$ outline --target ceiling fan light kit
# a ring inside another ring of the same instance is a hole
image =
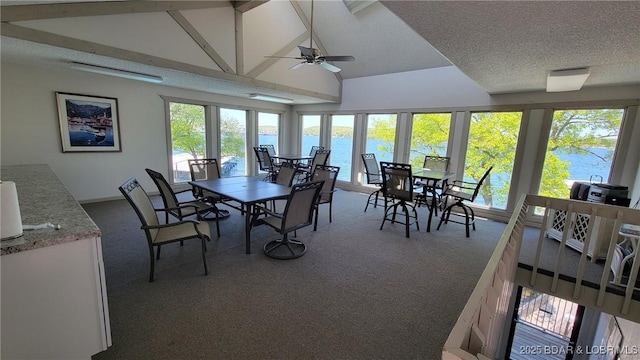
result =
[[[548,74],[546,92],[559,92],[580,90],[586,80],[590,74],[588,68],[576,68],[574,69],[558,70],[552,71]]]

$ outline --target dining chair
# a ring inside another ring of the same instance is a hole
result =
[[[313,215],[320,192],[324,184],[324,181],[294,184],[289,195],[283,213],[277,213],[261,206],[255,206],[259,209],[254,214],[252,218],[252,224],[256,226],[264,224],[275,229],[278,233],[282,235],[281,239],[270,241],[265,244],[263,248],[265,254],[270,257],[278,259],[292,259],[300,257],[305,254],[307,247],[302,241],[292,238],[288,238],[290,233],[307,226],[313,224]],[[262,214],[268,215],[263,218],[258,217]]]
[[[421,193],[420,200],[423,200],[426,205],[430,194],[435,194],[435,198],[432,198],[431,201],[436,201],[433,207],[436,217],[438,208],[442,205],[442,199],[441,194],[447,184],[447,181],[439,181],[435,182],[431,180],[422,180],[418,182],[421,187]],[[433,155],[425,155],[422,168],[428,170],[449,171],[450,157],[437,156]]]
[[[141,228],[145,233],[149,249],[150,259],[150,269],[149,282],[154,282],[154,277],[155,261],[160,259],[161,245],[180,241],[182,245],[184,240],[195,239],[200,239],[202,250],[202,258],[205,270],[205,275],[208,275],[208,269],[205,255],[206,247],[206,241],[210,241],[210,229],[208,223],[203,221],[187,220],[172,223],[160,224],[157,214],[158,210],[166,212],[166,209],[155,209],[150,199],[147,194],[139,183],[135,178],[130,178],[118,188],[135,211],[142,225]],[[156,248],[156,254],[154,254],[154,248]]]
[[[405,224],[405,229],[406,237],[409,238],[410,228],[411,223],[415,222],[418,232],[419,228],[416,207],[414,203],[412,170],[410,164],[387,162],[380,162],[383,183],[382,188],[382,192],[385,199],[386,207],[384,217],[380,229],[381,231],[386,221],[393,223]],[[404,221],[396,220],[398,209],[400,209],[404,215]]]
[[[281,185],[288,186],[286,187],[291,187],[295,178],[297,171],[297,167],[295,163],[289,162],[283,162],[280,167],[275,179],[275,183]],[[276,200],[271,200],[271,210],[276,212]]]
[[[278,159],[272,158],[276,155],[275,146],[272,144],[262,144],[264,145],[259,145],[259,147],[264,148],[266,148],[271,160],[273,163],[274,164],[279,164]]]
[[[317,150],[322,150],[325,148],[322,146],[312,146],[309,153],[310,159],[311,160],[306,160],[299,163],[299,168],[302,169],[309,170],[311,167],[311,163],[316,154]]]
[[[221,178],[221,173],[219,163],[216,158],[203,158],[201,159],[189,159],[188,164],[190,172],[190,177],[192,181],[217,179]],[[194,198],[203,200],[206,202],[215,203],[224,203],[230,199],[221,198],[221,196],[212,192],[204,190],[200,187],[192,186],[192,190]],[[228,210],[219,209],[217,215],[223,218],[230,215]]]
[[[476,230],[475,221],[475,216],[473,208],[466,204],[465,201],[472,203],[474,202],[484,182],[489,175],[493,167],[491,165],[484,173],[478,182],[472,182],[457,180],[453,181],[442,194],[445,209],[443,211],[437,228],[439,231],[441,224],[451,222],[465,225],[466,237],[470,237],[470,232],[469,228],[471,224],[474,231]],[[450,220],[452,209],[457,207],[461,209],[463,214],[453,213],[458,216],[464,217],[464,221]],[[455,202],[448,206],[446,205],[449,198],[450,198]]]
[[[373,153],[360,154],[364,163],[365,167],[366,180],[368,185],[374,185],[379,188],[369,194],[365,208],[363,212],[366,212],[369,204],[373,204],[374,208],[376,208],[379,201],[379,197],[383,183],[382,176],[380,171],[379,164],[376,159],[376,155]],[[385,208],[386,210],[386,204],[384,204]]]
[[[329,210],[329,222],[332,223],[332,204],[333,196],[336,191],[335,186],[340,167],[325,165],[316,165],[312,178],[312,181],[324,181],[324,184],[322,188],[316,205],[314,225],[314,231],[316,231],[318,223],[319,206],[323,204],[328,204]]]
[[[311,181],[312,176],[314,169],[317,165],[326,165],[330,155],[331,150],[327,149],[317,149],[309,167],[305,168],[299,168],[299,179],[306,182]]]
[[[277,174],[277,166],[274,164],[267,148],[257,146],[253,147],[259,167],[260,171],[266,172],[267,174],[263,180],[267,181],[272,182],[274,181]]]
[[[217,236],[220,237],[220,231],[218,219],[218,209],[212,199],[206,201],[199,199],[184,201],[178,201],[177,194],[193,191],[190,189],[176,192],[172,189],[164,176],[158,172],[147,168],[146,171],[156,185],[163,201],[165,212],[165,223],[169,223],[169,216],[171,215],[181,221],[188,217],[196,216],[198,220],[215,220],[216,224]]]

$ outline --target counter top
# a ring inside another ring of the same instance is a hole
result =
[[[0,255],[4,255],[66,243],[101,236],[100,230],[48,165],[14,165],[12,166],[0,166],[0,179],[4,181],[13,181],[16,185],[21,216],[23,224],[36,225],[49,222],[60,225],[60,229],[25,230],[23,236],[15,239],[1,241],[0,246]]]

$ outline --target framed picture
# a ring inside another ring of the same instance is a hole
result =
[[[117,99],[113,98],[56,92],[59,122],[62,146],[62,152],[121,152],[120,142],[119,121]]]

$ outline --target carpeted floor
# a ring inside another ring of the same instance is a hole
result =
[[[136,215],[124,199],[83,205],[86,210],[103,232],[102,244],[107,284],[113,346],[94,356],[94,360],[129,359],[440,359],[442,346],[482,272],[505,226],[498,222],[478,220],[476,231],[466,238],[463,225],[447,224],[437,231],[437,218],[430,234],[426,232],[426,208],[419,209],[421,231],[412,228],[410,239],[405,238],[403,225],[385,224],[384,230],[379,230],[383,208],[363,210],[367,195],[339,190],[334,199],[333,223],[328,223],[328,207],[322,207],[317,233],[312,226],[298,231],[298,237],[308,245],[308,251],[303,257],[293,260],[274,260],[262,254],[262,245],[279,236],[271,229],[263,225],[252,230],[253,254],[245,255],[243,221],[238,211],[231,209],[231,216],[221,221],[221,238],[212,237],[207,254],[210,275],[205,276],[198,241],[163,246],[161,259],[157,263],[154,283],[148,283],[149,259],[148,247]]]

